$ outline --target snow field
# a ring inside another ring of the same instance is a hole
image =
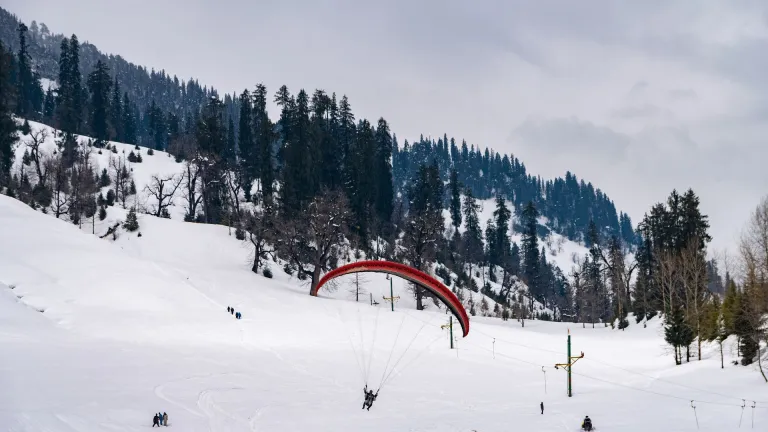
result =
[[[584,415],[590,415],[599,431],[688,431],[699,430],[725,431],[750,428],[763,429],[768,422],[768,389],[754,369],[729,365],[736,353],[733,339],[726,342],[726,368],[721,371],[718,346],[705,345],[704,360],[676,367],[664,343],[660,323],[653,319],[646,328],[633,322],[623,333],[603,326],[527,321],[524,328],[515,320],[471,317],[469,337],[461,338],[458,323],[454,331],[457,349],[449,350],[446,309],[433,306],[418,312],[403,280],[393,278],[393,292],[400,297],[393,313],[382,297],[389,296],[389,281],[381,274],[360,274],[361,300],[355,303],[354,274],[340,278],[335,290],[310,298],[308,284],[285,275],[280,264],[269,261],[274,279],[250,273],[251,250],[224,227],[181,222],[182,207],[172,207],[170,220],[139,214],[141,237],[121,231],[116,241],[96,237],[87,223],[81,228],[35,211],[16,201],[0,195],[0,431],[138,431],[150,427],[153,412],[167,411],[173,429],[187,431],[509,431],[576,431]],[[131,165],[139,192],[155,173],[178,174],[182,166],[160,151],[149,157],[142,148],[143,163]],[[565,372],[552,367],[566,361],[565,346],[568,329],[572,333],[573,355],[586,354],[574,367],[574,398],[565,395]],[[363,384],[376,388],[385,380],[379,397],[370,411],[361,410]],[[125,210],[115,205],[104,222],[96,221],[96,235],[125,218]],[[106,167],[110,152],[94,153],[100,168]],[[243,313],[239,321],[225,311],[228,305]],[[483,224],[492,210],[492,202],[484,202]],[[553,259],[571,260],[566,250]],[[581,246],[566,241],[565,247],[578,251]],[[128,154],[133,146],[116,144]],[[369,305],[370,294],[380,305]]]

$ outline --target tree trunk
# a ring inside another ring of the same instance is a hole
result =
[[[315,265],[314,269],[312,273],[311,290],[315,288],[318,283],[320,279],[320,274],[322,270],[320,265]]]
[[[696,339],[698,339],[698,360],[701,361],[701,338],[700,336]]]
[[[417,309],[418,310],[422,310],[424,309],[422,300],[423,298],[422,292],[422,288],[420,286],[416,285],[415,287],[416,291]]]
[[[721,369],[724,369],[724,363],[723,348],[723,344],[721,340],[719,343],[720,347],[721,361]]]
[[[258,247],[259,246],[255,246],[255,254],[252,267],[252,272],[257,273],[260,265],[260,251]]]
[[[759,369],[766,383],[768,383],[768,378],[765,373],[762,366],[761,358],[762,356],[760,348],[760,341],[758,337],[757,339],[757,357],[758,361]]]

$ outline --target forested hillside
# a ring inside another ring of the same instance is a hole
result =
[[[47,26],[33,21],[26,31],[25,44],[32,72],[41,78],[56,82],[62,81],[60,63],[76,45],[79,70],[82,76],[88,76],[101,62],[105,76],[110,76],[109,94],[104,97],[111,108],[109,130],[101,134],[105,138],[164,150],[185,133],[191,133],[198,115],[211,96],[217,95],[222,103],[226,123],[232,126],[234,138],[240,135],[242,104],[241,97],[235,94],[220,94],[216,89],[201,85],[194,79],[183,79],[139,65],[135,65],[119,56],[101,53],[93,44],[79,42],[74,34],[68,38],[61,34],[52,33]],[[502,193],[519,209],[529,201],[534,201],[541,215],[547,217],[548,227],[574,241],[585,241],[590,220],[594,220],[600,232],[606,236],[616,234],[629,246],[636,245],[636,238],[630,217],[616,209],[612,201],[600,189],[570,173],[561,178],[547,180],[527,173],[525,165],[512,155],[506,155],[445,136],[436,140],[422,137],[417,141],[399,143],[393,135],[392,150],[393,178],[396,192],[404,192],[403,185],[412,179],[419,167],[437,160],[442,179],[447,180],[451,169],[456,169],[459,181],[479,199],[492,198]],[[31,119],[57,126],[59,120],[54,114],[57,96],[54,92],[40,86],[30,90]],[[0,8],[0,39],[11,52],[18,52],[21,47],[19,27],[22,23],[8,11]],[[98,136],[89,118],[83,115],[76,132]],[[346,144],[333,136],[330,142],[325,143],[329,152],[341,153]],[[232,154],[245,152],[235,138],[228,149]],[[344,109],[348,119],[357,128],[350,104],[348,100]],[[313,164],[326,164],[328,159],[316,158],[308,161]],[[309,140],[325,140],[312,134]],[[86,102],[87,94],[80,98]],[[279,144],[273,142],[276,151]]]

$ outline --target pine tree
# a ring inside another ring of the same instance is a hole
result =
[[[506,270],[508,267],[508,260],[511,247],[508,233],[509,227],[509,223],[511,219],[511,211],[507,208],[505,199],[502,195],[497,195],[496,200],[496,208],[493,213],[495,219],[494,223],[496,228],[494,235],[495,239],[492,245],[491,253],[489,260],[491,266],[498,265]]]
[[[131,103],[127,92],[123,94],[122,113],[122,123],[123,141],[128,144],[137,144],[137,121],[134,107]]]
[[[6,51],[4,46],[0,42],[0,189],[11,184],[11,169],[14,159],[14,148],[18,138],[16,125],[12,117],[12,107],[15,102],[10,79],[13,66],[13,57]]]
[[[90,126],[93,137],[96,138],[94,145],[99,148],[103,148],[110,137],[108,122],[110,89],[112,84],[108,67],[99,60],[96,65],[95,69],[88,75],[87,84],[91,95],[91,99],[89,108],[90,114]]]
[[[404,230],[405,234],[404,238],[406,249],[406,255],[411,266],[417,269],[423,270],[427,262],[434,257],[436,242],[442,235],[444,224],[442,213],[442,183],[437,165],[421,166],[409,190],[410,207]],[[421,287],[414,287],[418,310],[423,310],[423,292]]]
[[[43,120],[50,125],[53,121],[53,117],[55,112],[55,96],[53,91],[50,86],[45,93],[43,109]]]
[[[463,215],[466,229],[462,237],[464,260],[470,264],[470,275],[472,270],[472,264],[478,263],[482,260],[483,250],[483,241],[481,228],[478,214],[480,207],[470,189],[466,189],[463,210]]]
[[[685,320],[685,315],[682,308],[676,308],[672,313],[665,318],[665,341],[674,347],[675,353],[675,364],[679,366],[682,362],[682,355],[681,348],[686,347],[692,343],[694,339],[693,331]]]
[[[254,137],[255,128],[253,116],[253,102],[250,93],[245,89],[240,96],[240,101],[238,146],[240,157],[240,161],[238,169],[240,176],[243,180],[245,196],[246,200],[250,201],[250,193],[253,180],[258,177],[260,155],[256,147]]]
[[[29,117],[36,118],[40,107],[40,101],[35,100],[37,94],[35,86],[39,86],[39,82],[35,80],[31,66],[31,58],[29,54],[26,40],[27,32],[26,24],[20,23],[18,29],[20,47],[17,58],[17,76],[16,80],[17,86],[17,97],[16,112],[19,116],[24,118]]]
[[[539,214],[532,201],[529,201],[522,213],[522,220],[523,230],[521,244],[523,263],[523,279],[528,286],[531,292],[540,297],[541,293],[539,289],[540,263],[538,240],[537,231]]]
[[[124,127],[121,95],[119,82],[116,76],[112,88],[111,100],[109,104],[109,122],[111,126],[111,136],[113,140],[123,142],[124,138],[123,127]]]
[[[253,95],[253,107],[254,137],[256,150],[259,155],[259,175],[262,194],[263,199],[271,202],[273,194],[273,185],[275,177],[272,146],[274,138],[273,127],[268,115],[266,106],[267,96],[267,88],[262,84],[257,85]]]
[[[376,184],[375,188],[376,192],[374,207],[376,212],[377,220],[385,223],[389,222],[393,211],[393,202],[394,198],[392,168],[391,161],[393,148],[393,144],[389,126],[383,118],[380,118],[376,129],[375,138],[376,143],[375,154],[375,174]]]
[[[460,190],[461,185],[458,179],[458,172],[454,167],[451,171],[449,185],[451,196],[450,209],[452,224],[457,232],[460,227],[462,224],[462,214]]]
[[[56,104],[57,106],[57,116],[60,129],[66,133],[73,134],[79,133],[82,121],[83,102],[82,100],[83,90],[81,84],[81,77],[79,59],[79,43],[76,36],[72,35],[71,39],[63,38],[61,45],[61,54],[59,62],[59,87],[57,90],[58,96]]]
[[[124,225],[125,229],[131,232],[133,232],[139,229],[139,225],[136,212],[134,207],[131,207],[126,218]]]

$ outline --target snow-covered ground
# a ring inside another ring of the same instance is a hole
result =
[[[705,346],[705,359],[676,367],[663,342],[658,321],[624,330],[529,320],[523,329],[518,322],[473,317],[467,339],[456,332],[458,349],[449,349],[445,310],[415,311],[404,284],[396,280],[392,288],[401,298],[393,313],[381,297],[389,294],[389,281],[378,275],[361,276],[361,284],[380,304],[371,307],[366,294],[358,303],[350,291],[356,276],[346,276],[334,292],[310,298],[307,287],[272,262],[273,280],[250,272],[250,250],[228,233],[227,227],[194,224],[139,215],[141,237],[123,232],[116,241],[101,239],[67,222],[33,210],[18,201],[0,195],[0,431],[138,431],[151,427],[153,412],[167,411],[172,429],[186,431],[576,431],[584,415],[590,415],[599,431],[687,431],[700,430],[723,431],[752,428],[764,430],[768,424],[768,389],[754,368],[730,365],[735,350],[731,340],[726,344],[726,368],[721,370],[717,346]],[[565,361],[567,329],[572,333],[573,354],[586,354],[574,367],[574,397],[566,397],[565,373],[552,367]],[[371,411],[361,410],[365,379],[375,389],[385,382]],[[239,321],[225,311],[229,305],[244,313]]]

